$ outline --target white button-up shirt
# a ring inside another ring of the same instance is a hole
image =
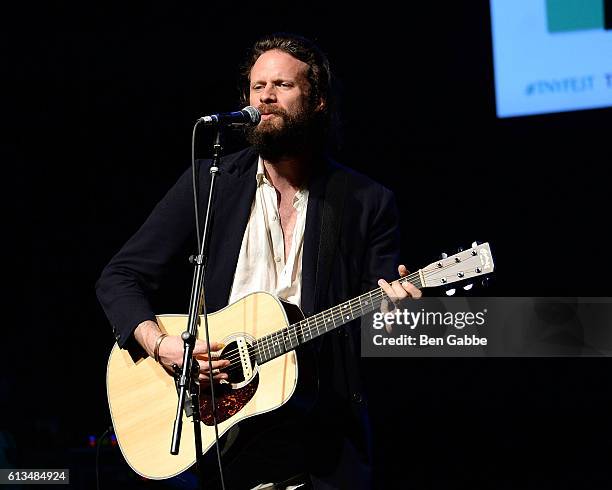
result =
[[[260,156],[256,177],[257,189],[242,243],[230,295],[230,304],[252,292],[263,291],[269,292],[294,304],[300,306],[301,296],[302,260],[304,235],[308,198],[308,189],[297,190],[293,200],[293,205],[297,212],[297,217],[291,242],[291,247],[285,263],[285,251],[283,231],[281,225],[276,190],[266,177],[263,162]]]

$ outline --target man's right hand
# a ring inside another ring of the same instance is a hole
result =
[[[184,343],[180,336],[167,336],[162,340],[158,350],[160,362],[163,366],[171,372],[174,364],[181,367],[183,359]],[[162,333],[157,324],[152,321],[148,320],[138,325],[134,332],[134,337],[150,356],[153,357],[156,341]],[[199,364],[200,370],[199,379],[201,384],[208,384],[210,380],[209,364],[207,350],[207,343],[201,340],[196,340],[196,344],[194,348],[194,357]],[[213,379],[217,381],[228,379],[228,374],[220,371],[230,365],[230,360],[218,360],[219,352],[225,345],[215,342],[211,342],[211,352],[213,375]]]

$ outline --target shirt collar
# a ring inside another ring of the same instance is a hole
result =
[[[263,157],[259,156],[256,177],[257,187],[259,187],[264,183],[272,187],[273,187],[271,183],[267,178],[265,173],[265,169],[262,158]],[[304,204],[305,198],[308,194],[308,188],[304,188],[298,190],[295,195],[293,201],[293,205],[297,209]]]
[[[259,155],[256,177],[257,186],[259,187],[261,185],[265,182],[269,185],[271,185],[265,175],[265,170],[262,157],[260,156]]]

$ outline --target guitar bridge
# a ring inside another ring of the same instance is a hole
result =
[[[249,345],[244,337],[237,337],[236,340],[240,363],[242,368],[243,376],[245,380],[250,380],[253,375],[253,369],[249,352]]]

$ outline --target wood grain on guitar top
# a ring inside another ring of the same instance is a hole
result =
[[[170,455],[170,448],[172,429],[176,412],[178,398],[174,379],[150,357],[136,360],[127,351],[115,345],[112,350],[107,369],[107,392],[112,420],[119,446],[128,464],[139,474],[151,479],[165,479],[181,473],[195,463],[192,420],[183,414],[183,421],[180,451],[178,455]],[[255,377],[250,383],[230,391],[218,398],[220,417],[219,434],[222,435],[238,422],[279,408],[289,400],[295,391],[298,377],[296,352],[291,351],[257,367]],[[276,297],[266,293],[254,293],[208,317],[211,340],[228,344],[240,336],[257,339],[283,328],[289,324],[283,305]],[[207,451],[214,444],[215,436],[209,400],[205,396],[202,417],[207,421],[201,423],[203,452]],[[165,315],[157,317],[161,330],[171,335],[179,335],[186,329],[187,315]],[[204,334],[201,328],[200,337]]]

